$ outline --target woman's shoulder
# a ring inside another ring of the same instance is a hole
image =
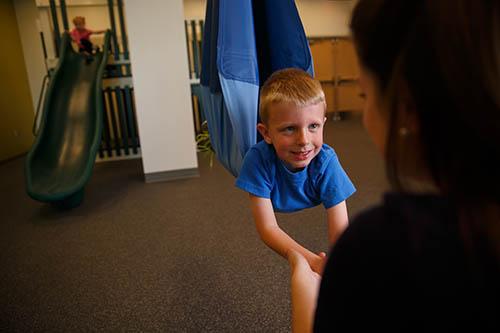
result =
[[[438,326],[449,327],[450,323],[467,322],[468,318],[475,318],[470,322],[486,324],[485,318],[494,318],[494,310],[487,305],[497,289],[498,270],[483,263],[490,263],[481,257],[476,257],[473,265],[469,265],[473,258],[465,250],[461,235],[457,208],[446,197],[431,195],[388,194],[380,204],[359,214],[352,222],[337,242],[333,249],[324,272],[315,324],[317,332],[334,324],[354,329],[356,325],[370,324],[372,328],[378,325],[398,327],[402,324],[412,323],[425,326],[430,321]],[[356,307],[358,313],[370,316],[374,321],[356,322],[356,315],[340,311],[347,307]],[[384,318],[390,312],[395,321],[387,322]],[[387,306],[380,308],[382,298]]]
[[[398,194],[387,194],[379,205],[364,211],[352,220],[347,228],[333,247],[324,275],[332,276],[346,284],[356,285],[358,292],[368,294],[381,292],[391,286],[391,291],[385,296],[397,299],[399,290],[409,283],[415,283],[419,278],[418,274],[412,274],[408,272],[435,272],[432,262],[437,258],[450,258],[448,251],[456,252],[456,232],[450,232],[451,228],[442,227],[451,224],[446,221],[448,215],[447,211],[446,200],[434,195],[427,196]],[[445,261],[447,266],[453,264]],[[435,244],[440,244],[436,249]]]
[[[444,234],[439,230],[443,231],[456,223],[456,215],[448,201],[444,198],[436,195],[417,195],[409,194],[389,193],[384,195],[383,201],[378,205],[364,211],[353,219],[340,241],[345,238],[342,243],[354,242],[369,247],[377,244],[376,248],[389,250],[394,246],[407,246],[408,242],[421,241],[430,234]]]
[[[451,208],[452,206],[446,198],[432,194],[413,194],[387,193],[380,204],[361,213],[355,218],[354,222],[366,222],[370,221],[370,224],[375,224],[379,227],[385,226],[392,227],[396,224],[401,226],[403,221],[414,220],[438,221],[447,220],[455,217]]]

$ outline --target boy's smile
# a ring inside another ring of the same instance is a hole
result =
[[[323,103],[316,104],[304,107],[299,107],[287,105],[273,105],[270,110],[267,125],[260,123],[258,125],[258,130],[263,136],[266,142],[273,145],[277,155],[285,164],[288,169],[292,171],[298,171],[306,167],[319,152],[323,144],[323,127],[325,120],[325,107]]]

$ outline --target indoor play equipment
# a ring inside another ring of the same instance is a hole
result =
[[[207,5],[203,43],[203,54],[201,80],[201,93],[203,101],[203,110],[208,123],[211,142],[217,157],[224,167],[236,177],[239,173],[243,159],[248,149],[257,142],[258,100],[259,88],[274,71],[290,67],[300,68],[313,75],[313,63],[307,39],[294,0],[276,0],[208,0]]]
[[[25,168],[27,193],[35,200],[52,203],[57,206],[70,208],[79,205],[83,198],[84,188],[92,173],[94,163],[101,141],[101,136],[103,124],[103,110],[102,79],[108,57],[110,38],[110,31],[106,31],[102,51],[95,53],[91,61],[85,56],[74,51],[71,44],[71,39],[68,33],[64,33],[60,44],[59,61],[49,84],[43,107],[38,135],[27,157]]]

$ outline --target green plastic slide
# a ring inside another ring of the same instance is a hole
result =
[[[90,61],[83,55],[74,51],[71,45],[71,37],[65,32],[61,42],[59,62],[49,84],[43,108],[43,112],[38,134],[32,147],[28,154],[25,167],[26,181],[26,189],[29,196],[38,201],[53,203],[57,206],[65,208],[71,208],[79,205],[83,199],[84,187],[91,176],[95,160],[101,141],[101,136],[103,125],[103,114],[102,77],[107,62],[110,38],[110,31],[105,34],[103,52],[97,52]]]

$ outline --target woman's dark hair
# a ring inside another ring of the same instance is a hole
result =
[[[486,200],[498,204],[500,200],[500,1],[494,0],[360,0],[353,13],[351,27],[361,65],[375,77],[386,105],[384,112],[388,112],[389,129],[386,153],[388,177],[395,188],[404,190],[405,162],[412,159],[400,158],[402,154],[416,154],[427,169],[434,183],[442,193],[461,202]],[[401,122],[401,112],[395,112],[398,97],[409,95],[412,105],[411,111],[418,124],[418,151],[408,151],[398,133]]]

